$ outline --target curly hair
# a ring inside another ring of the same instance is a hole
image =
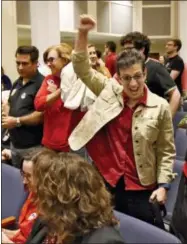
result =
[[[111,204],[111,195],[106,189],[105,185],[102,178],[95,168],[78,155],[70,153],[58,153],[49,150],[45,150],[33,158],[34,165],[33,176],[35,184],[35,188],[38,200],[38,210],[43,220],[48,224],[49,232],[49,236],[57,236],[58,242],[69,243],[76,239],[76,235],[81,236],[95,229],[101,228],[103,226],[117,224],[117,220],[114,218],[112,205]]]
[[[151,43],[150,38],[149,40],[148,36],[147,36],[140,32],[134,31],[135,32],[131,32],[126,35],[121,37],[120,41],[120,45],[123,47],[126,44],[133,44],[135,48],[135,49],[140,50],[144,48],[144,51],[145,59],[147,59],[149,55]]]
[[[120,75],[120,71],[121,69],[125,69],[130,67],[135,64],[140,63],[142,67],[142,71],[144,72],[145,68],[145,61],[141,54],[136,50],[125,50],[118,54],[117,59],[116,65],[117,69],[117,74]]]

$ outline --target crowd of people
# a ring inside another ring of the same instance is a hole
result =
[[[166,202],[168,191],[175,177],[173,166],[176,154],[174,140],[173,119],[176,113],[180,108],[183,94],[181,77],[184,69],[184,62],[178,53],[182,45],[181,41],[177,39],[169,40],[166,45],[166,56],[157,61],[149,57],[151,42],[147,36],[139,32],[131,32],[121,38],[120,42],[122,50],[118,55],[116,51],[116,44],[111,41],[105,43],[105,62],[102,58],[102,53],[92,44],[88,43],[88,32],[95,28],[96,22],[91,16],[81,15],[74,50],[68,43],[61,43],[47,48],[43,55],[43,60],[52,73],[44,77],[38,70],[39,50],[34,46],[20,46],[16,51],[15,57],[19,78],[12,84],[2,72],[2,90],[9,90],[9,94],[2,101],[2,161],[20,169],[23,177],[23,183],[27,186],[29,194],[20,215],[18,229],[14,230],[2,229],[3,243],[125,243],[119,232],[119,223],[114,214],[113,209],[147,222],[158,227],[153,213],[153,203],[158,203],[159,208],[163,209]],[[175,234],[175,219],[173,219],[172,230]],[[187,171],[185,167],[183,178],[186,179]]]

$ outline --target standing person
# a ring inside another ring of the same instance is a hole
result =
[[[4,70],[2,66],[1,67],[1,83],[2,91],[9,90],[12,88],[12,84],[10,79],[4,72]]]
[[[68,139],[69,136],[75,126],[84,114],[79,109],[71,110],[63,105],[64,103],[61,98],[61,79],[63,84],[65,81],[66,77],[64,77],[63,69],[69,65],[70,65],[72,48],[67,43],[60,43],[62,44],[51,46],[45,51],[43,55],[44,63],[47,64],[50,69],[52,74],[47,76],[44,81],[35,98],[35,108],[37,111],[44,112],[44,128],[43,133],[42,144],[46,147],[53,150],[58,151],[69,152],[70,150]],[[71,76],[75,75],[77,80],[77,77],[71,67],[69,67],[67,71],[69,76],[68,81]],[[78,152],[84,157],[85,155],[85,150],[83,149]],[[61,78],[61,73],[63,74]],[[71,79],[70,82],[71,85]]]
[[[87,15],[82,15],[80,21],[80,25],[72,58],[74,69],[78,77],[98,96],[95,102],[75,129],[69,138],[69,142],[72,149],[76,150],[86,145],[89,154],[93,160],[95,165],[109,186],[115,197],[115,205],[117,210],[153,224],[155,223],[150,202],[156,200],[161,205],[165,203],[167,195],[167,190],[173,178],[173,163],[175,156],[175,151],[172,120],[170,108],[166,100],[152,93],[145,84],[146,77],[145,62],[140,52],[135,50],[122,52],[117,59],[117,73],[120,78],[119,83],[114,79],[108,79],[90,67],[87,50],[88,32],[95,27],[95,21]]]
[[[2,243],[18,243],[22,244],[26,243],[26,241],[32,229],[33,224],[37,217],[38,216],[37,211],[36,203],[34,198],[33,187],[34,182],[33,181],[33,166],[32,157],[41,151],[41,149],[39,148],[35,148],[26,154],[21,164],[21,174],[23,178],[23,182],[25,189],[25,190],[29,192],[28,196],[20,212],[20,214],[18,222],[18,227],[16,230],[2,229]],[[11,156],[11,151],[9,150],[10,158]]]
[[[94,45],[93,44],[89,44],[91,45],[88,45],[88,52],[90,60],[90,61],[92,68],[96,69],[96,70],[109,78],[111,78],[111,75],[107,67],[100,62],[97,56],[96,49]]]
[[[182,81],[181,79],[184,68],[184,64],[183,59],[179,56],[179,52],[182,46],[182,44],[181,40],[177,39],[170,39],[166,44],[166,53],[167,55],[164,63],[166,68],[170,74],[170,75],[175,82],[182,96]]]
[[[39,53],[38,49],[34,46],[20,46],[16,51],[16,60],[17,70],[20,76],[14,83],[12,88],[10,92],[8,103],[8,112],[3,111],[2,122],[3,128],[9,129],[11,145],[12,161],[13,165],[19,168],[20,166],[20,160],[27,152],[35,147],[40,146],[42,137],[43,127],[42,129],[43,113],[35,111],[34,104],[34,98],[40,87],[44,78],[38,71],[37,68]]]
[[[108,243],[121,244],[125,243],[121,237],[117,226],[118,222],[114,216],[111,200],[111,196],[107,190],[101,177],[92,165],[88,164],[84,159],[75,154],[67,153],[56,153],[53,151],[45,150],[38,154],[34,159],[33,179],[35,183],[35,191],[37,192],[38,208],[40,217],[35,224],[31,233],[27,241],[27,244],[31,243],[38,244],[44,243],[59,244],[66,244],[70,243],[75,244],[88,244],[99,243],[106,244]]]
[[[126,35],[121,37],[121,39],[120,43],[124,50],[128,50],[135,49],[139,51],[141,53],[145,60],[146,70],[147,68],[147,74],[146,83],[148,87],[151,91],[152,92],[162,97],[167,99],[169,101],[170,105],[171,112],[173,118],[180,105],[180,97],[181,99],[180,93],[174,81],[170,76],[164,66],[158,62],[154,60],[149,58],[149,54],[151,43],[148,37],[142,33],[138,32],[131,32]]]
[[[112,41],[108,41],[105,45],[105,56],[106,54],[105,61],[105,65],[108,69],[111,75],[113,76],[116,72],[116,60],[117,56],[116,51],[116,44]]]
[[[72,115],[72,111],[64,107],[64,105],[61,99],[61,94],[60,81],[61,83],[60,75],[63,68],[70,62],[70,58],[72,50],[71,46],[65,43],[60,43],[62,44],[51,46],[45,51],[43,55],[44,62],[50,69],[52,74],[47,76],[44,81],[35,98],[35,108],[37,111],[44,112],[44,128],[43,133],[42,144],[46,147],[58,151],[62,151],[69,152],[68,138],[71,132]]]

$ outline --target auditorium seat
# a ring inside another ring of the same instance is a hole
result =
[[[186,112],[187,112],[187,100],[185,101],[184,102],[183,107],[183,111]]]
[[[179,160],[176,160],[174,166],[174,172],[178,174],[177,175],[174,181],[172,182],[170,190],[168,192],[166,204],[167,215],[166,216],[164,219],[164,222],[168,224],[170,223],[173,212],[176,199],[178,191],[179,183],[180,183],[181,175],[183,170],[184,160],[183,161]]]
[[[176,134],[177,127],[179,123],[184,117],[186,113],[187,112],[181,111],[177,111],[177,112],[174,117],[173,120],[174,131]]]
[[[175,140],[176,152],[176,158],[180,160],[184,160],[187,149],[187,130],[182,128],[177,128],[175,136]]]
[[[160,243],[165,243],[170,244],[181,243],[179,239],[169,233],[158,228],[152,225],[142,221],[129,216],[122,213],[115,211],[115,215],[120,222],[120,231],[121,235],[127,243],[147,243],[151,244]]]
[[[24,190],[24,188],[21,175],[19,169],[16,168],[12,166],[2,163],[2,168],[1,172],[2,178],[1,184],[2,182],[2,189],[1,187],[2,192],[1,213],[1,220],[10,216],[14,216],[18,219],[20,211],[21,208],[27,196],[27,194]]]

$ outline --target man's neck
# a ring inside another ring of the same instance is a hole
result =
[[[169,58],[172,58],[178,55],[178,53],[177,52],[173,52],[175,53],[167,54],[168,59]]]
[[[35,72],[28,77],[26,77],[22,78],[22,81],[23,85],[24,85],[29,82],[30,79],[31,81],[32,77],[34,77],[36,75],[37,69]]]
[[[139,100],[140,99],[133,100],[129,99],[127,102],[128,107],[132,108],[135,107]]]

